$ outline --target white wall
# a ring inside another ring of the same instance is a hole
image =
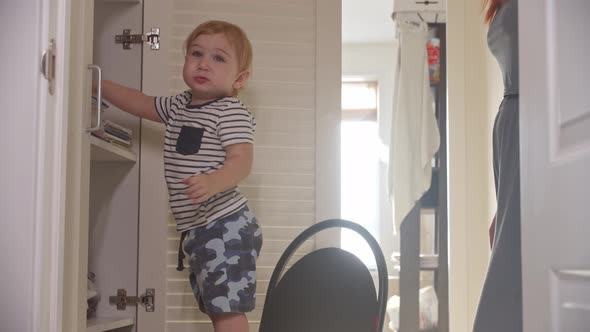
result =
[[[315,85],[315,129],[315,215],[316,221],[340,217],[340,147],[341,91],[340,79],[341,75],[341,61],[338,57],[342,52],[341,44],[342,10],[342,4],[340,0],[317,0],[316,5],[316,24]],[[316,247],[338,246],[340,242],[340,236],[337,228],[320,233],[316,237]]]
[[[36,88],[39,75],[39,33],[40,1],[36,0],[0,1],[0,43],[3,47],[0,57],[0,72],[2,76],[0,83],[0,107],[3,125],[0,134],[0,153],[2,160],[0,175],[1,191],[0,208],[0,262],[2,273],[0,288],[0,330],[17,332],[22,331],[32,331],[33,292],[34,232],[35,175],[36,159],[37,125],[36,121],[37,107]]]
[[[449,140],[449,227],[450,234],[449,249],[449,274],[450,328],[453,332],[462,332],[471,331],[472,325],[488,263],[489,252],[488,229],[495,207],[492,166],[491,125],[501,99],[502,84],[497,68],[486,46],[486,29],[481,16],[481,1],[448,0],[448,88]]]
[[[366,79],[378,81],[380,136],[384,142],[388,142],[389,132],[385,130],[388,126],[383,128],[383,124],[391,122],[391,114],[393,107],[394,69],[394,58],[395,46],[394,42],[384,42],[382,43],[345,43],[342,47],[342,73],[343,77],[358,77]]]

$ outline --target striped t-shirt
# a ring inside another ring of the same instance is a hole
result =
[[[189,90],[175,96],[155,98],[155,105],[157,113],[166,126],[164,145],[164,161],[165,177],[169,192],[169,202],[177,224],[177,230],[181,232],[209,223],[236,212],[246,205],[246,200],[236,187],[217,194],[200,204],[194,204],[190,198],[183,193],[188,187],[181,181],[191,176],[204,173],[208,174],[220,169],[224,164],[226,158],[225,147],[240,143],[254,143],[253,135],[255,127],[254,117],[236,97],[226,97],[201,105],[190,105],[192,95]]]

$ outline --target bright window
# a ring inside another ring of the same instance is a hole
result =
[[[376,112],[377,108],[377,82],[344,82],[342,85],[342,110],[355,110],[370,109]]]
[[[342,106],[343,110],[341,128],[341,215],[343,219],[359,223],[364,227],[379,241],[379,157],[382,145],[378,134],[377,111],[378,98],[376,82],[343,82],[342,87]],[[354,232],[347,230],[343,230],[341,236],[341,247],[353,253],[358,257],[370,268],[377,268],[370,248],[363,239]]]

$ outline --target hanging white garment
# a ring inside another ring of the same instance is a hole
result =
[[[432,161],[439,148],[440,142],[439,132],[434,111],[434,100],[430,86],[427,56],[427,48],[428,28],[425,23],[411,21],[400,15],[396,19],[398,44],[396,52],[397,60],[394,100],[389,158],[388,183],[388,189],[395,211],[395,228],[397,232],[403,220],[421,197],[430,188],[432,173]]]

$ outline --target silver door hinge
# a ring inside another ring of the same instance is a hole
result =
[[[42,55],[41,64],[41,72],[48,82],[48,91],[52,96],[54,92],[55,80],[55,57],[56,59],[55,50],[55,40],[51,39],[49,44],[49,48],[44,50]]]
[[[156,27],[157,28],[151,28],[151,31],[145,34],[131,34],[131,29],[124,29],[122,35],[115,35],[115,44],[123,44],[123,49],[131,49],[133,44],[146,42],[152,50],[160,50],[160,29]]]
[[[127,305],[139,304],[145,307],[146,312],[154,312],[155,308],[155,289],[146,289],[146,293],[138,297],[134,296],[127,296],[127,291],[124,289],[117,289],[117,296],[109,296],[109,303],[117,306],[117,310],[125,310]]]

